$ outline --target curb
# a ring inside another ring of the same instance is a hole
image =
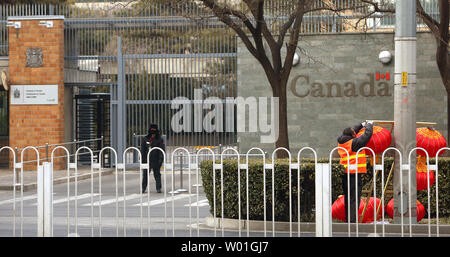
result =
[[[427,224],[412,224],[411,228],[414,235],[420,234],[427,235],[429,230],[431,234],[436,234],[437,230],[436,224],[431,224],[429,228]],[[376,226],[376,233],[381,234],[383,230],[383,224],[358,224],[358,233],[374,233]],[[215,223],[213,216],[205,217],[205,224],[200,225],[201,228],[208,229],[222,229],[221,222],[222,218],[217,218]],[[223,230],[238,231],[239,229],[239,220],[235,219],[224,219],[223,220]],[[248,227],[251,232],[264,232],[264,221],[256,220],[249,220],[249,224]],[[384,232],[390,234],[392,233],[397,234],[402,234],[402,226],[399,224],[384,224]],[[306,232],[315,233],[315,228],[316,224],[311,222],[300,222],[300,232]],[[340,233],[348,233],[348,223],[333,223],[332,228],[333,232]],[[290,222],[275,222],[275,232],[290,232]],[[450,236],[450,225],[439,225],[439,234],[445,236]],[[240,224],[241,231],[247,230],[247,220],[241,219]],[[273,226],[272,221],[266,221],[266,232],[272,232]],[[298,233],[298,222],[291,222],[292,233]],[[403,224],[403,234],[409,234],[410,230],[409,224]],[[350,224],[350,229],[351,233],[356,233],[356,224]]]
[[[69,182],[71,182],[75,181],[75,176],[77,179],[77,181],[82,180],[90,179],[91,177],[91,173],[81,174],[83,175],[74,176],[70,176],[69,178]],[[21,186],[19,185],[13,186],[15,185],[0,185],[0,190],[10,190],[10,191],[14,190],[14,188],[17,190],[21,190]],[[38,188],[37,187],[37,181],[36,183],[32,183],[26,184],[23,185],[23,192]],[[61,177],[63,178],[58,178],[53,180],[53,185],[67,183],[67,177]],[[114,169],[109,169],[111,170],[102,171],[101,174],[103,176],[112,174],[114,171]],[[99,173],[98,171],[93,173],[93,178],[99,177]]]

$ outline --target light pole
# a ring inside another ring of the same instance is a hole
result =
[[[416,223],[416,218],[417,214],[416,207],[417,192],[416,187],[416,152],[411,153],[410,174],[405,165],[409,163],[409,154],[412,149],[416,147],[416,94],[415,90],[416,86],[416,0],[397,0],[396,3],[395,49],[394,94],[394,119],[395,123],[394,132],[395,147],[401,151],[402,155],[401,161],[399,155],[395,154],[394,193],[394,223],[410,223],[409,217],[411,216],[411,223]]]

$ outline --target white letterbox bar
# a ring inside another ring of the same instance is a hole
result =
[[[299,164],[297,163],[293,163],[295,164],[290,164],[290,168],[293,169],[298,170],[299,168]]]
[[[383,169],[383,165],[375,165],[375,170],[379,170],[382,171]]]

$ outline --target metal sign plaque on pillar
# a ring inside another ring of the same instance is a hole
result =
[[[416,155],[414,152],[409,168],[399,165],[409,163],[409,152],[416,147],[416,41],[416,1],[406,0],[397,0],[396,5],[395,52],[394,102],[394,119],[395,123],[394,132],[395,147],[400,150],[402,154],[402,160],[398,154],[395,155],[394,190],[394,223],[410,223],[409,217],[411,217],[411,223],[416,223],[416,218],[417,214],[416,207],[417,192],[416,187]]]

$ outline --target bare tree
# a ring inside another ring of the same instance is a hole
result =
[[[254,56],[263,69],[270,85],[274,97],[278,97],[279,101],[279,136],[275,144],[276,147],[283,147],[289,150],[287,103],[287,84],[293,65],[294,56],[299,41],[300,31],[304,15],[308,12],[326,10],[340,11],[333,9],[329,4],[333,1],[325,0],[243,0],[238,1],[212,0],[201,0],[197,1],[189,0],[174,0],[174,2],[183,3],[201,2],[207,8],[221,21],[234,30],[252,56]],[[280,9],[275,12],[271,12],[267,15],[267,5],[274,4]],[[288,156],[287,152],[281,150],[277,157],[284,158]],[[283,15],[284,19],[277,19]]]

